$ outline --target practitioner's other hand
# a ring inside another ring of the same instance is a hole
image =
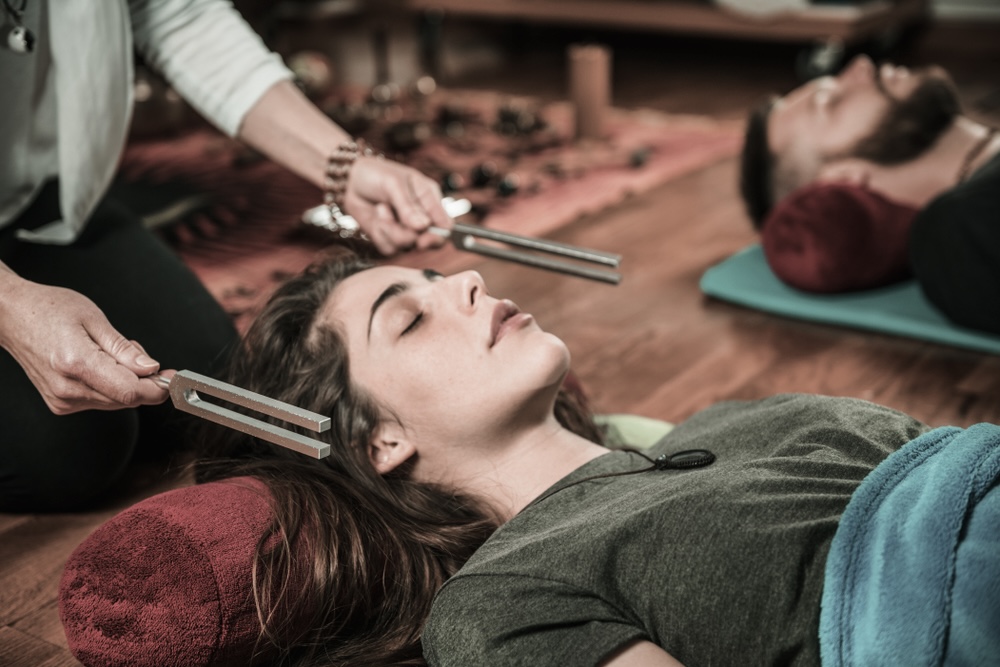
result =
[[[425,249],[440,246],[446,239],[429,231],[430,225],[450,229],[453,223],[441,204],[442,194],[440,188],[434,181],[417,170],[397,162],[370,157],[359,157],[351,170],[344,199],[344,209],[358,221],[361,228],[382,254],[387,255],[413,248]]]
[[[19,280],[5,282],[0,301],[0,343],[21,365],[53,413],[62,415],[90,409],[111,410],[162,403],[167,397],[168,393],[146,377],[159,370],[159,364],[148,356],[137,342],[128,340],[115,330],[98,307],[90,300],[75,291]]]

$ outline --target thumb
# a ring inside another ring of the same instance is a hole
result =
[[[99,322],[89,322],[87,326],[88,333],[93,341],[119,364],[126,367],[139,377],[144,377],[156,372],[159,368],[159,363],[148,356],[140,345],[127,339],[111,326],[104,318]]]

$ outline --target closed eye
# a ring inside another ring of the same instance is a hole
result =
[[[420,311],[406,328],[401,332],[401,336],[404,336],[408,334],[417,329],[423,320],[424,315],[423,311]]]
[[[424,319],[424,311],[419,311],[407,327],[401,332],[401,336],[404,336],[412,332],[418,328]],[[430,282],[436,282],[444,278],[444,275],[432,269],[424,269],[422,272],[425,278]]]

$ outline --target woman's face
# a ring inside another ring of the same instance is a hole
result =
[[[319,323],[335,326],[345,338],[353,381],[370,395],[400,424],[417,444],[439,448],[458,447],[468,456],[468,447],[485,444],[517,427],[520,421],[550,414],[555,395],[569,366],[569,354],[562,340],[541,330],[531,315],[520,312],[512,302],[491,297],[479,273],[470,271],[446,277],[431,271],[385,266],[366,270],[348,277],[337,286],[320,313]]]

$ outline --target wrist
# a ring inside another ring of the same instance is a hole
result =
[[[0,261],[0,308],[2,308],[4,303],[11,297],[20,286],[27,282],[4,263]]]
[[[344,205],[347,195],[350,176],[358,159],[364,157],[376,157],[382,160],[382,156],[371,149],[363,139],[354,139],[340,143],[329,155],[327,159],[324,183],[324,204],[330,208],[331,214],[334,218],[346,211]]]
[[[20,316],[16,312],[16,306],[23,288],[29,281],[21,277],[5,264],[0,261],[0,347],[8,348],[6,323],[15,323]]]

